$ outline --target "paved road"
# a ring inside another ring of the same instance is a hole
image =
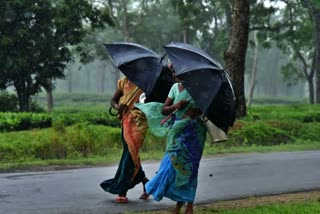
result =
[[[0,174],[0,213],[7,214],[79,214],[83,213],[102,214],[122,213],[128,211],[154,210],[173,206],[174,202],[166,199],[160,202],[149,199],[145,201],[137,199],[142,191],[142,184],[129,191],[128,195],[130,202],[126,204],[115,204],[113,195],[106,193],[99,187],[99,183],[104,179],[113,177],[116,166],[106,167],[59,171]],[[219,200],[233,199],[259,195],[267,195],[320,189],[320,151],[309,151],[307,152],[290,152],[255,154],[244,154],[223,156],[202,160],[199,173],[199,182],[196,200],[197,205]],[[149,177],[155,174],[159,163],[144,163],[144,168]]]

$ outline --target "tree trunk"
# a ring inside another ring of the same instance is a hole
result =
[[[302,56],[300,53],[299,58],[300,59],[303,65],[303,73],[304,73],[308,83],[309,91],[309,100],[310,104],[314,104],[315,103],[314,82],[314,74],[315,74],[314,70],[316,59],[316,53],[314,53],[313,64],[311,67],[310,72],[309,74],[308,71],[308,65],[306,61]],[[299,53],[298,51],[297,53]]]
[[[18,98],[19,106],[19,111],[22,112],[29,112],[30,110],[30,96],[27,90],[27,87],[25,87],[25,83],[23,82],[21,83],[14,83],[14,86],[16,90]]]
[[[47,109],[48,113],[52,112],[53,108],[53,98],[52,89],[50,88],[51,89],[46,89],[47,97]]]
[[[247,48],[248,43],[249,21],[249,12],[250,14],[249,4],[248,0],[234,0],[232,7],[232,31],[228,48],[224,54],[226,65],[229,69],[230,75],[233,80],[235,92],[237,99],[238,103],[237,110],[237,117],[246,116],[246,107],[244,89],[244,81],[245,63],[245,59]]]
[[[255,49],[253,63],[252,65],[251,78],[249,93],[249,96],[247,102],[247,106],[250,107],[252,100],[255,86],[256,80],[257,63],[258,53],[258,46],[257,31],[254,31],[254,35]]]
[[[122,0],[123,8],[124,12],[123,23],[123,31],[124,41],[128,42],[129,40],[129,26],[128,21],[127,6],[127,2],[126,0]]]
[[[100,84],[101,84],[101,88],[100,88],[102,93],[106,92],[105,91],[105,84],[106,70],[106,64],[104,63],[102,63],[101,77]]]
[[[121,26],[122,28],[122,35],[124,39],[125,42],[129,42],[130,40],[130,36],[129,23],[127,9],[127,0],[122,0],[123,14],[123,26]],[[121,76],[121,73],[118,71],[116,71],[114,77],[115,88],[117,88],[117,83]]]
[[[71,93],[72,93],[73,89],[72,91],[72,70],[69,68],[67,68],[67,72],[68,72],[67,76],[68,80],[68,92]]]
[[[305,6],[306,6],[308,10],[312,20],[315,26],[315,31],[314,29],[315,36],[314,40],[315,52],[315,71],[316,89],[316,97],[315,101],[316,103],[320,103],[320,11],[319,4],[315,3],[315,1],[305,0],[304,0]]]
[[[316,12],[315,16],[316,32],[316,42],[315,40],[316,46],[316,62],[315,66],[316,74],[316,103],[320,104],[320,10],[319,8]]]
[[[271,50],[271,52],[269,52],[271,56],[270,59],[272,63],[270,63],[268,67],[269,72],[269,79],[267,87],[268,89],[268,94],[273,97],[277,96],[279,91],[279,87],[278,82],[279,79],[278,74],[278,70],[280,62],[279,61],[281,57],[281,55],[279,51],[273,47]],[[269,86],[273,85],[272,86],[272,87]],[[287,92],[286,93],[287,95]]]
[[[315,100],[314,81],[313,83],[314,79],[315,69],[314,70],[316,59],[316,53],[314,53],[313,64],[310,69],[310,73],[308,73],[308,66],[307,62],[303,57],[299,50],[296,50],[297,56],[298,54],[298,59],[300,60],[303,65],[303,69],[302,71],[306,78],[309,86],[309,98],[310,104],[314,104]]]
[[[96,82],[97,82],[96,86],[97,92],[104,92],[105,75],[105,63],[103,63],[99,64],[99,65],[96,70],[97,70],[96,75]]]
[[[184,43],[188,43],[189,41],[189,37],[188,28],[186,25],[183,30],[183,41]]]
[[[310,75],[307,79],[308,83],[309,93],[309,100],[310,104],[314,104],[315,103],[314,94],[314,88],[313,75],[311,78]]]

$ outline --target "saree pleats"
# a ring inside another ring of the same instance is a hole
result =
[[[147,122],[145,116],[141,111],[137,109],[134,109],[126,115],[123,119],[123,127],[125,127],[123,130],[123,136],[126,143],[134,164],[134,171],[132,179],[135,177],[141,167],[141,162],[140,158],[139,151],[143,144],[147,130],[148,127]]]
[[[121,194],[125,195],[128,190],[132,188],[137,184],[141,182],[145,176],[145,174],[141,166],[137,169],[131,155],[127,144],[124,139],[122,134],[122,139],[123,151],[120,163],[119,164],[117,171],[114,178],[103,181],[100,185],[105,191],[114,194]]]

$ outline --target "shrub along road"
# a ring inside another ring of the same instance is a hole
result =
[[[114,200],[115,196],[104,192],[99,186],[100,182],[113,176],[117,166],[104,167],[58,171],[15,173],[6,173],[0,174],[0,213],[13,214],[29,214],[44,213],[49,214],[98,213],[122,213],[130,211],[157,210],[173,206],[174,202],[166,199],[160,202],[153,201],[151,197],[146,202],[138,199],[142,191],[142,185],[138,185],[128,193],[129,204],[116,204]],[[202,160],[200,167],[198,188],[196,200],[196,204],[204,204],[216,201],[243,198],[251,196],[271,195],[320,189],[320,151],[307,151],[305,152],[289,152],[267,153],[241,154],[222,156]],[[156,173],[159,163],[143,163],[144,169],[150,178]]]

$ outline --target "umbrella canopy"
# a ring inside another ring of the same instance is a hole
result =
[[[141,45],[133,43],[121,42],[117,42],[110,44],[105,44],[106,49],[113,60],[116,66],[128,79],[134,83],[141,89],[146,93],[147,97],[151,94],[152,90],[156,83],[160,75],[162,69],[161,58],[160,56],[151,50]]]
[[[235,118],[236,100],[233,88],[229,77],[221,65],[202,50],[188,44],[182,43],[172,42],[164,47],[172,64],[177,76],[180,80],[191,96],[207,118],[211,121],[218,127],[227,133],[229,127],[233,125]]]
[[[161,73],[154,86],[149,96],[147,97],[146,102],[159,102],[164,103],[167,97],[172,86],[175,82],[175,79],[173,78],[172,71],[168,68],[169,67],[164,65],[162,68]]]

